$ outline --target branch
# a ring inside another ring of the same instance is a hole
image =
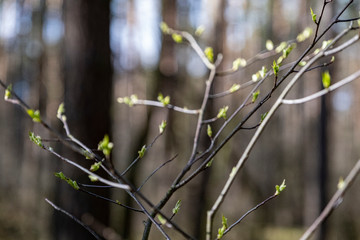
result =
[[[83,227],[91,234],[95,237],[95,239],[101,240],[104,239],[95,232],[88,226],[80,220],[71,214],[59,207],[46,198],[45,201],[51,205],[54,209],[66,215],[79,224]]]
[[[360,159],[359,159],[348,175],[343,183],[343,184],[336,192],[320,215],[314,222],[306,231],[299,240],[306,240],[310,238],[310,237],[314,232],[320,225],[332,212],[339,204],[341,204],[343,196],[352,184],[359,173],[360,171]]]
[[[282,102],[284,104],[301,104],[307,102],[308,102],[324,95],[341,87],[359,78],[360,76],[360,71],[358,71],[356,72],[342,80],[338,82],[326,89],[324,89],[318,92],[303,98],[298,99],[290,100],[283,99]]]

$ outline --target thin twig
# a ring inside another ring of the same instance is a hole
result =
[[[352,184],[359,173],[360,171],[360,159],[359,159],[348,175],[344,181],[342,185],[335,193],[325,208],[314,222],[306,231],[299,240],[306,240],[310,238],[311,236],[320,225],[332,212],[341,202],[344,195],[349,188]]]
[[[51,205],[54,209],[64,214],[76,222],[83,227],[91,234],[96,238],[94,239],[102,240],[104,239],[100,236],[88,226],[79,219],[77,218],[73,215],[69,213],[63,209],[59,207],[46,198],[45,201]]]

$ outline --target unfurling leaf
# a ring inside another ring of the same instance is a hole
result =
[[[180,209],[181,204],[181,200],[178,200],[175,205],[175,206],[172,210],[172,211],[174,215],[178,213]]]
[[[40,147],[43,148],[42,140],[40,136],[35,136],[35,135],[34,133],[30,131],[29,134],[29,136],[30,140]]]
[[[258,97],[260,93],[260,90],[255,91],[257,92],[252,93],[252,103],[254,103]]]
[[[211,167],[212,164],[214,159],[213,158],[206,164],[206,168]]]
[[[266,49],[270,51],[273,50],[274,46],[273,42],[271,40],[267,40],[266,43]]]
[[[302,67],[303,66],[305,66],[307,62],[305,61],[300,61],[298,65]]]
[[[227,218],[224,216],[222,216],[222,227],[218,229],[218,232],[217,239],[221,239],[222,238],[225,231],[228,227],[227,222]]]
[[[173,40],[177,43],[181,43],[182,41],[182,36],[180,34],[174,33],[172,35]]]
[[[167,221],[164,217],[159,214],[157,215],[159,222],[163,225],[164,225],[168,222]]]
[[[212,129],[210,125],[208,123],[207,128],[207,134],[211,139],[212,135]]]
[[[202,25],[200,25],[200,27],[199,25],[195,31],[195,35],[197,36],[201,36],[205,30],[205,27]]]
[[[100,160],[99,162],[97,162],[91,165],[90,170],[90,171],[94,172],[98,170],[100,168],[101,164]]]
[[[267,72],[267,68],[264,66],[262,66],[262,68],[259,72],[259,73],[262,79],[263,78],[264,78]]]
[[[170,30],[168,26],[165,22],[161,22],[160,24],[160,28],[163,33],[165,34],[169,34]]]
[[[136,103],[138,99],[136,95],[132,94],[134,95],[129,96],[131,97],[127,97],[121,98],[121,97],[116,100],[120,103],[123,103],[129,106],[130,107],[131,107]]]
[[[310,8],[311,14],[313,22],[316,24],[317,24],[317,20],[316,19],[317,15],[315,14],[314,13],[311,7]]]
[[[275,50],[277,54],[278,53],[279,53],[286,48],[288,44],[286,43],[288,42],[281,42],[276,48]]]
[[[328,40],[326,40],[322,42],[322,45],[321,49],[325,49],[328,45],[332,43],[332,39]]]
[[[246,60],[242,58],[238,58],[234,60],[232,66],[232,70],[235,71],[239,69],[239,67],[245,67],[247,64]]]
[[[64,103],[61,103],[58,108],[57,113],[57,118],[61,120],[66,120],[65,114],[65,110]]]
[[[283,50],[283,54],[282,56],[284,59],[288,57],[288,56],[291,52],[296,46],[296,45],[297,44],[293,43],[289,45],[288,45],[286,49]]]
[[[337,187],[338,189],[342,189],[344,187],[345,183],[343,178],[341,176],[338,182]]]
[[[273,69],[274,75],[277,76],[279,71],[279,66],[274,59],[272,67]]]
[[[67,177],[61,172],[57,173],[54,173],[56,174],[54,175],[62,180],[66,181],[70,186],[77,190],[79,190],[80,187],[78,185],[76,181],[74,181]]]
[[[236,92],[236,91],[240,89],[241,85],[240,87],[240,84],[233,84],[231,88],[229,89],[230,93]]]
[[[261,118],[260,123],[263,122],[263,121],[266,117],[268,113],[267,112],[263,114],[261,114]]]
[[[311,36],[313,30],[311,29],[313,28],[307,27],[306,27],[303,32],[298,35],[296,39],[299,42],[305,41],[307,39]]]
[[[103,154],[107,157],[109,157],[113,148],[113,143],[109,141],[109,136],[106,134],[103,139],[103,140],[100,141],[98,145],[98,150],[104,151],[103,152]]]
[[[211,47],[206,47],[204,51],[205,54],[208,60],[212,63],[214,62],[214,55],[213,48]]]
[[[12,86],[12,84],[8,85],[8,86],[5,91],[4,99],[7,100],[11,98]]]
[[[323,86],[325,89],[329,88],[329,87],[331,83],[331,79],[330,75],[328,71],[327,71],[323,73],[322,74],[322,82]]]
[[[170,97],[168,96],[164,97],[162,93],[159,93],[157,98],[159,102],[160,102],[165,106],[167,106],[170,102]]]
[[[144,154],[145,156],[146,150],[146,146],[145,144],[139,152],[138,150],[138,156],[139,158],[143,158]]]
[[[218,115],[217,113],[217,118],[222,118],[226,119],[227,117],[228,106],[224,106],[224,107],[220,109]]]
[[[285,182],[285,178],[280,186],[278,185],[275,186],[276,190],[275,195],[279,195],[286,187]]]
[[[92,175],[90,175],[88,176],[91,182],[95,182],[99,180],[96,176]]]
[[[159,126],[159,132],[161,135],[164,131],[167,125],[167,124],[166,120],[163,120]]]
[[[35,111],[32,109],[27,109],[27,114],[31,117],[34,122],[41,122],[40,113],[40,111],[39,110],[35,110]]]

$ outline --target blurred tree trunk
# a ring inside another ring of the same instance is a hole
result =
[[[109,134],[111,121],[110,114],[112,86],[112,73],[109,29],[110,19],[110,1],[104,0],[89,1],[83,0],[78,1],[66,0],[64,4],[64,18],[65,28],[64,51],[65,105],[71,133],[89,147],[94,149],[105,134]],[[84,194],[75,191],[62,183],[59,184],[57,195],[59,205],[77,217],[94,216],[94,224],[88,223],[94,228],[109,224],[109,205],[105,202]],[[89,233],[72,220],[63,216],[55,216],[55,229],[56,239],[89,239]],[[87,175],[75,170],[71,167],[62,166],[61,169],[72,178],[80,182],[88,182]],[[85,158],[77,154],[68,154],[68,149],[64,154],[73,160],[79,160],[80,164],[89,166],[91,162],[86,162]],[[107,190],[96,192],[104,196],[110,195]],[[84,215],[86,213],[91,215]]]

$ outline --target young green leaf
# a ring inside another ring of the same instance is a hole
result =
[[[145,156],[146,150],[146,145],[145,145],[140,149],[142,150],[138,151],[138,156],[139,158],[143,158],[144,154]]]
[[[222,238],[225,231],[228,227],[227,222],[227,218],[223,216],[222,217],[222,227],[218,229],[218,232],[217,239],[221,239]]]
[[[207,128],[207,134],[211,139],[212,135],[212,129],[210,125],[208,123]]]
[[[226,121],[227,116],[228,106],[224,106],[224,107],[220,109],[217,115],[218,120],[220,118],[224,118]]]
[[[161,135],[164,131],[167,125],[167,124],[166,120],[163,120],[159,126],[159,132]]]
[[[272,67],[273,69],[274,75],[277,76],[279,71],[279,66],[274,59]]]
[[[138,98],[137,96],[133,94],[134,95],[129,96],[131,97],[126,97],[122,98],[120,97],[116,100],[120,103],[123,103],[129,106],[130,107],[131,107],[137,102]]]
[[[235,71],[239,69],[239,67],[245,67],[247,64],[246,60],[242,58],[238,58],[233,61],[232,70]]]
[[[233,84],[231,88],[229,90],[230,94],[231,93],[235,92],[239,90],[241,86],[240,84]]]
[[[286,48],[288,44],[286,43],[288,42],[281,42],[276,48],[275,50],[277,54],[278,53],[279,53]]]
[[[4,99],[7,100],[11,98],[12,86],[12,84],[8,85],[8,86],[5,91]]]
[[[310,8],[311,14],[313,22],[316,24],[317,24],[317,20],[316,19],[317,15],[315,14],[314,13],[311,7]]]
[[[266,43],[266,49],[269,51],[273,50],[274,46],[273,42],[271,40],[267,40]]]
[[[298,42],[302,42],[309,38],[311,36],[312,32],[312,28],[308,27],[306,27],[303,32],[298,35],[296,39]]]
[[[109,141],[109,136],[106,134],[103,139],[103,140],[100,141],[98,145],[98,150],[104,151],[103,152],[103,154],[107,157],[109,157],[113,148],[113,143]]]
[[[30,140],[40,147],[43,148],[42,140],[40,136],[35,136],[35,135],[34,133],[30,131],[29,134],[29,136]]]
[[[64,103],[61,103],[58,108],[57,113],[57,118],[61,120],[66,120],[65,111]]]
[[[163,33],[165,34],[169,34],[170,30],[168,26],[165,22],[161,22],[160,24],[160,28]]]
[[[286,49],[283,50],[283,54],[282,56],[284,59],[288,57],[288,56],[291,52],[296,46],[296,45],[297,44],[293,43],[289,45],[288,45]]]
[[[167,106],[170,102],[170,97],[168,96],[164,97],[162,93],[159,93],[157,98],[159,102],[160,102],[165,106]]]
[[[174,215],[177,214],[180,209],[181,204],[181,200],[178,200],[175,205],[175,206],[172,210],[172,211]]]
[[[99,180],[96,176],[92,175],[90,175],[88,176],[91,182],[97,182]]]
[[[168,222],[167,221],[164,217],[159,214],[157,215],[159,222],[163,225],[164,225]]]
[[[78,185],[76,181],[71,180],[71,179],[66,177],[62,172],[58,172],[60,173],[55,173],[55,176],[61,179],[62,180],[66,181],[68,184],[76,190],[79,190],[80,187]]]
[[[343,177],[340,177],[338,182],[337,187],[338,189],[342,189],[344,187],[345,183]]]
[[[286,187],[285,182],[285,178],[280,186],[278,185],[275,186],[276,190],[275,195],[279,195]]]
[[[206,168],[211,167],[212,164],[214,159],[213,158],[206,164]]]
[[[260,93],[260,90],[255,91],[257,92],[252,93],[252,103],[254,103],[258,97]]]
[[[331,79],[330,75],[328,71],[327,71],[323,73],[322,74],[322,82],[323,86],[325,89],[329,88],[329,87],[331,83]]]
[[[264,78],[267,72],[267,68],[264,66],[262,66],[262,68],[259,72],[261,78]]]
[[[205,27],[202,25],[200,25],[200,27],[199,25],[195,31],[195,35],[197,36],[201,36],[205,30]]]
[[[305,61],[300,61],[298,65],[302,67],[303,66],[305,66],[307,62]]]
[[[260,123],[266,118],[267,114],[267,112],[263,114],[261,114],[261,118]]]
[[[31,117],[34,122],[41,122],[40,113],[40,111],[39,110],[35,110],[35,111],[32,109],[27,109],[27,114]]]
[[[181,43],[182,41],[183,40],[181,35],[176,33],[173,33],[172,36],[173,40],[177,43]]]
[[[92,164],[90,168],[90,171],[94,172],[98,170],[100,168],[101,164],[101,162],[97,162],[93,164]]]
[[[212,63],[214,62],[214,55],[213,48],[211,47],[206,47],[204,51],[205,54],[208,60]]]

